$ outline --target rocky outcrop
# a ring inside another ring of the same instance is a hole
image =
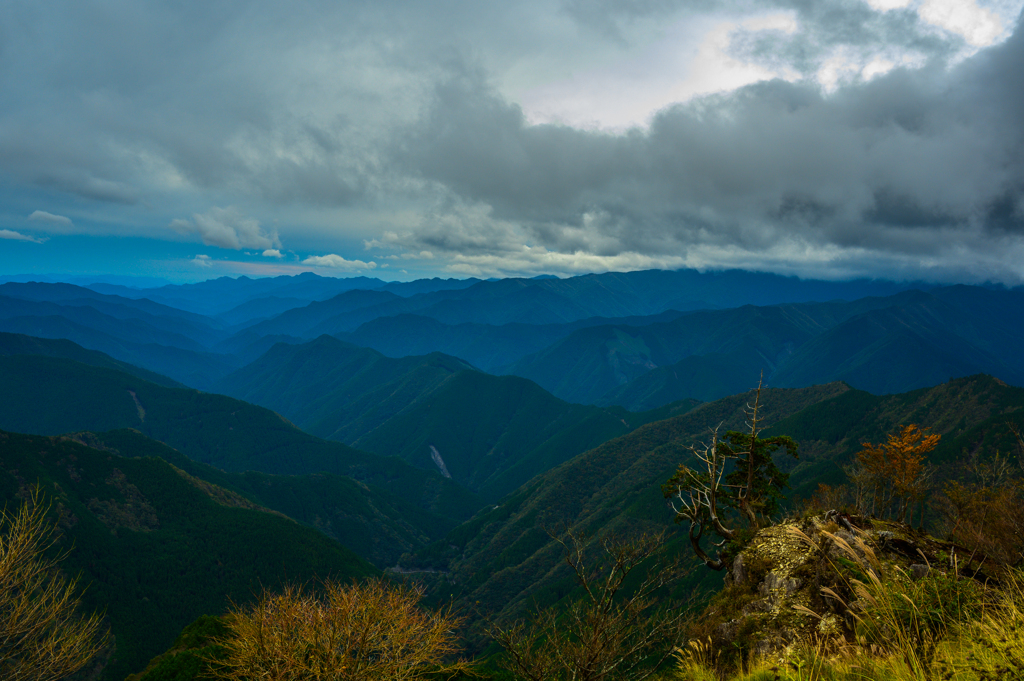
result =
[[[854,580],[864,581],[870,572],[881,578],[897,575],[907,579],[924,579],[935,570],[989,582],[995,570],[982,559],[949,542],[936,539],[899,523],[830,512],[797,520],[789,520],[761,530],[733,557],[723,591],[713,599],[703,617],[714,646],[745,650],[761,655],[785,657],[797,644],[819,644],[823,637],[839,642],[852,636],[852,610],[858,607],[851,589]]]

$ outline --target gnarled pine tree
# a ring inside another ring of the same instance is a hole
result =
[[[702,541],[706,532],[719,536],[718,548],[739,536],[737,526],[731,521],[727,525],[722,515],[732,512],[733,520],[743,522],[748,530],[756,530],[776,511],[788,478],[774,463],[772,455],[781,448],[795,458],[797,454],[797,443],[788,436],[759,437],[762,416],[760,412],[763,382],[755,390],[753,403],[747,405],[747,432],[727,431],[723,439],[719,438],[720,425],[711,430],[711,440],[699,446],[691,444],[689,448],[696,461],[696,466],[680,465],[676,473],[663,487],[665,498],[671,498],[676,522],[688,521],[691,546],[699,558],[711,569],[721,570],[727,567],[719,551],[713,558],[703,547]]]

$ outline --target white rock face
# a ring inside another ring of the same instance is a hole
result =
[[[434,445],[429,445],[433,462],[437,465],[441,474],[446,478],[451,479],[451,476],[447,469],[445,464],[439,452]]]

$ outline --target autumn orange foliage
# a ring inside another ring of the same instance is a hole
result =
[[[900,522],[908,522],[907,516],[915,502],[921,502],[927,489],[929,471],[924,462],[927,454],[936,448],[941,436],[929,433],[915,424],[900,426],[898,432],[889,435],[885,443],[875,445],[869,442],[861,442],[862,450],[857,457],[867,476],[872,488],[871,512],[882,514],[890,511]]]

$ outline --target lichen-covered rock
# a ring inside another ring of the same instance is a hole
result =
[[[730,573],[733,584],[741,585],[747,581],[747,573],[742,553],[738,553],[734,559]]]
[[[865,581],[870,573],[901,571],[914,579],[926,578],[931,570],[942,569],[960,549],[956,545],[929,537],[900,523],[832,513],[788,521],[760,530],[732,560],[726,588],[713,600],[706,613],[707,633],[719,644],[761,655],[784,658],[799,644],[814,645],[824,639],[838,640],[852,636],[853,613],[859,608],[851,589],[852,580]],[[960,564],[962,575],[984,574],[985,565],[973,565],[968,574]],[[841,601],[823,592],[823,587],[840,596]]]
[[[930,566],[922,564],[914,564],[910,566],[909,571],[911,578],[917,580],[925,578],[931,570]]]

